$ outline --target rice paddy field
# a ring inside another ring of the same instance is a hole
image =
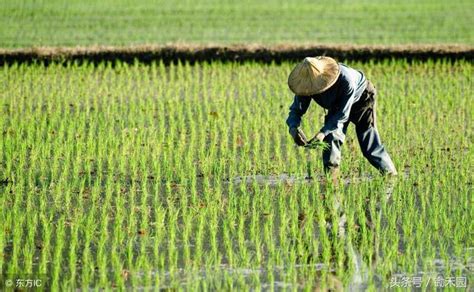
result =
[[[455,44],[474,45],[472,13],[474,0],[420,0],[416,1],[408,0],[391,1],[387,0],[322,0],[318,1],[304,0],[293,1],[279,0],[266,0],[262,1],[246,0],[237,1],[225,0],[135,1],[127,0],[1,0],[0,5],[0,48],[17,48],[47,46],[77,46],[110,45],[114,46],[174,43],[222,44],[247,43],[272,44],[280,43],[291,44],[351,44],[374,45],[413,44]]]
[[[378,126],[385,145],[391,154],[400,174],[396,179],[381,178],[362,156],[351,125],[343,151],[342,178],[337,184],[325,183],[319,151],[295,147],[287,131],[285,120],[293,97],[286,85],[287,76],[294,64],[224,63],[173,64],[166,66],[159,62],[148,65],[123,63],[26,65],[12,64],[0,67],[0,175],[0,275],[40,275],[46,289],[58,290],[114,288],[118,289],[255,290],[358,290],[403,289],[396,281],[419,278],[424,290],[437,290],[440,276],[449,289],[472,289],[474,255],[472,193],[474,155],[473,150],[473,64],[466,61],[434,61],[410,63],[402,59],[363,63],[346,61],[350,66],[363,70],[378,90]],[[313,103],[304,119],[303,128],[309,136],[322,126],[324,112]],[[306,180],[308,161],[315,179]],[[456,286],[450,286],[446,279],[456,279]]]

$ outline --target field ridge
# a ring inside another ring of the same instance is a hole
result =
[[[106,61],[140,62],[147,63],[160,60],[166,63],[181,61],[196,62],[229,61],[254,61],[266,63],[299,60],[307,56],[328,55],[339,59],[358,60],[363,61],[399,58],[410,60],[420,60],[424,61],[432,59],[466,60],[473,61],[474,47],[466,45],[394,45],[390,46],[378,45],[367,46],[363,45],[283,45],[285,44],[267,46],[261,45],[199,45],[174,44],[170,45],[108,46],[68,47],[37,47],[18,49],[0,49],[0,65],[12,63],[56,62],[75,61],[96,63]]]

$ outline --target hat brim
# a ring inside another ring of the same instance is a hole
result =
[[[340,74],[340,68],[338,63],[333,59],[329,57],[317,57],[315,58],[307,58],[302,62],[296,65],[290,74],[288,80],[288,85],[291,91],[297,95],[302,96],[309,96],[321,93],[330,88],[337,80]]]

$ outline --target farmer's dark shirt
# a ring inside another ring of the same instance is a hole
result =
[[[330,88],[319,94],[311,96],[295,96],[286,122],[289,127],[299,127],[301,122],[301,118],[306,112],[312,99],[322,107],[328,110],[325,120],[325,124],[320,131],[326,136],[335,132],[344,140],[343,127],[344,123],[348,121],[352,105],[357,102],[365,89],[367,81],[362,72],[351,68],[339,62],[340,70],[340,74],[336,82]]]

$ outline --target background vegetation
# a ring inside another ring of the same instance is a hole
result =
[[[295,1],[277,0],[252,1],[208,0],[156,1],[105,0],[101,1],[63,0],[21,0],[17,1],[1,0],[0,5],[0,47],[7,48],[46,46],[69,46],[155,44],[173,43],[226,44],[235,43],[284,44],[362,44],[366,45],[419,44],[436,44],[451,43],[474,45],[472,30],[472,9],[474,4],[472,0],[449,1],[445,0],[405,0],[395,1],[379,0],[375,1],[361,0],[318,1],[302,0]]]

